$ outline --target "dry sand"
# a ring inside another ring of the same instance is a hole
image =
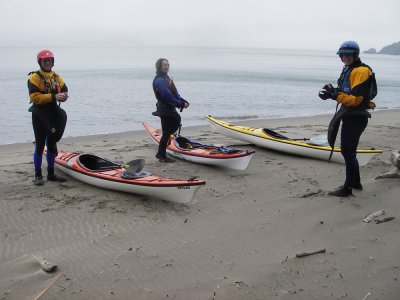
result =
[[[147,159],[146,170],[171,177],[182,178],[197,175],[208,182],[196,195],[197,202],[188,206],[93,187],[70,178],[63,184],[46,182],[42,188],[32,185],[32,144],[1,145],[0,164],[1,192],[0,209],[0,299],[35,299],[63,271],[63,276],[39,299],[361,299],[400,299],[400,181],[396,179],[373,180],[376,176],[389,171],[392,167],[389,162],[390,150],[400,149],[400,114],[398,110],[375,112],[359,146],[384,149],[384,154],[374,158],[361,172],[364,191],[355,191],[355,197],[341,199],[327,196],[326,192],[340,185],[344,178],[344,166],[265,150],[213,133],[208,126],[184,128],[182,134],[195,138],[257,151],[247,171],[230,171],[178,161],[174,164],[159,164],[154,157],[156,147],[144,131],[63,139],[59,144],[59,149],[90,152],[115,161],[127,161],[137,158]],[[304,118],[245,121],[241,124],[268,127],[294,137],[321,134],[326,130],[330,115]],[[396,219],[380,224],[362,222],[366,215],[381,208]],[[43,256],[59,266],[54,274],[45,273],[31,254]],[[296,259],[297,253],[326,249],[326,253]],[[156,117],[152,125],[159,125]]]

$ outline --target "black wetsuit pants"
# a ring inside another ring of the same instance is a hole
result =
[[[43,152],[47,141],[47,151],[53,153],[57,154],[57,150],[56,139],[50,135],[49,134],[49,125],[44,122],[43,118],[38,115],[34,113],[32,113],[32,122],[35,138],[35,152],[41,155]]]
[[[368,122],[368,117],[350,117],[348,118],[343,118],[342,122],[341,137],[341,152],[344,158],[346,166],[346,177],[344,187],[351,187],[360,183],[360,177],[359,166],[358,161],[356,157],[357,152],[357,148],[359,141],[361,135],[367,126]]]
[[[160,158],[165,158],[166,156],[166,148],[169,141],[170,136],[177,131],[180,125],[181,119],[178,113],[170,115],[160,115],[162,131],[162,136],[160,140],[159,147],[157,155]]]

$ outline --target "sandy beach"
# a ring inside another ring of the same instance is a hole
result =
[[[61,139],[60,150],[89,152],[120,163],[141,157],[146,160],[145,170],[165,176],[186,179],[194,175],[208,182],[195,196],[197,202],[187,206],[141,196],[100,189],[69,178],[65,184],[46,182],[41,188],[33,185],[32,143],[2,145],[0,155],[0,299],[172,299],[400,299],[400,179],[375,180],[375,177],[391,170],[390,151],[400,148],[400,110],[375,111],[358,147],[382,149],[384,153],[373,158],[367,166],[360,168],[364,191],[354,191],[355,197],[343,198],[330,197],[326,193],[344,182],[344,165],[283,154],[256,147],[215,133],[208,126],[184,127],[181,134],[203,141],[256,150],[256,154],[246,171],[225,170],[178,160],[175,164],[161,164],[154,158],[156,146],[144,130],[124,133]],[[331,115],[300,118],[244,121],[237,124],[271,128],[291,137],[308,137],[326,132]],[[396,217],[390,221],[379,224],[362,222],[365,216],[377,210],[383,210],[387,213],[379,218]],[[44,257],[59,267],[54,273],[45,273],[34,256]],[[297,258],[296,254],[321,250],[327,250],[323,253]],[[153,126],[159,126],[159,120],[154,118]]]

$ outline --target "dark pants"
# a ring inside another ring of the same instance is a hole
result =
[[[48,151],[53,153],[57,153],[57,149],[56,142],[55,138],[51,135],[49,135],[49,132],[48,125],[44,123],[42,118],[37,115],[33,113],[32,116],[32,122],[35,138],[35,151],[40,154],[42,154],[44,150],[45,145],[47,144],[47,152]]]
[[[344,158],[346,166],[346,177],[344,187],[351,187],[355,184],[360,183],[360,177],[359,166],[358,161],[356,157],[357,152],[356,152],[360,137],[363,132],[367,126],[368,122],[368,117],[351,117],[342,119],[341,140],[341,152]]]
[[[160,140],[159,147],[157,155],[161,158],[165,158],[166,156],[166,149],[170,136],[177,131],[180,125],[181,119],[178,113],[170,115],[160,115],[162,131],[162,136]]]
[[[57,147],[57,143],[61,138],[63,134],[67,120],[67,116],[64,110],[58,107],[49,107],[33,106],[30,110],[32,113],[32,122],[35,138],[35,146],[34,161],[35,171],[41,171],[42,157],[45,145],[47,148],[47,157],[48,167],[53,168],[55,158],[58,152]]]

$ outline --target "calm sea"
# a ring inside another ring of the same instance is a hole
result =
[[[152,80],[154,76],[154,63],[160,57],[168,58],[171,66],[170,73],[181,95],[192,104],[190,108],[182,113],[183,126],[206,124],[203,116],[208,114],[231,121],[242,119],[269,118],[277,118],[334,113],[335,101],[321,101],[317,95],[318,89],[324,84],[330,82],[335,83],[343,65],[333,51],[228,48],[53,48],[56,57],[54,70],[61,74],[70,91],[70,99],[61,106],[67,111],[69,119],[64,137],[119,132],[142,129],[141,122],[146,121],[158,126],[159,119],[151,115],[156,103],[152,89]],[[28,71],[37,70],[36,53],[42,49],[30,48],[0,48],[0,102],[1,108],[0,131],[0,144],[33,141],[33,135],[26,82]],[[377,77],[379,92],[376,101],[379,109],[400,108],[400,56],[362,54],[363,61],[373,68]]]

